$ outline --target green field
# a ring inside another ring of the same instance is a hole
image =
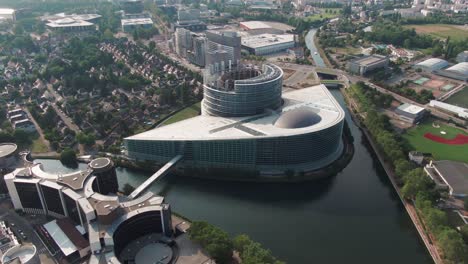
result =
[[[48,148],[43,141],[39,138],[34,140],[33,141],[32,147],[32,152],[37,153],[41,153],[48,152]]]
[[[315,14],[306,18],[310,21],[312,21],[321,20],[327,18],[334,18],[339,16],[340,14],[341,9],[339,8],[323,8],[325,9],[321,9],[320,8],[321,12],[320,14]],[[325,11],[328,10],[328,12]]]
[[[425,153],[431,153],[435,160],[452,160],[468,162],[468,144],[460,145],[451,145],[439,143],[425,138],[424,134],[428,132],[441,137],[449,139],[454,138],[458,134],[463,134],[468,135],[464,131],[450,126],[440,125],[440,128],[436,128],[432,126],[434,119],[427,119],[426,121],[408,130],[403,136],[411,150],[416,150]],[[445,135],[441,134],[440,131],[446,131]]]
[[[460,91],[455,94],[451,96],[445,101],[444,102],[462,107],[467,108],[468,108],[468,87],[466,87],[461,91]]]
[[[427,34],[435,37],[444,39],[450,36],[451,39],[456,40],[465,40],[468,36],[468,30],[464,29],[463,26],[443,24],[427,24],[423,25],[408,25],[404,27],[410,28],[414,28],[418,34]]]
[[[178,112],[172,116],[170,117],[161,124],[161,126],[167,125],[181,121],[199,115],[201,110],[201,101],[197,103],[192,105]]]

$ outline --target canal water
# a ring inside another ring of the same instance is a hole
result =
[[[361,132],[355,125],[347,112],[347,120],[355,141],[355,154],[349,165],[340,173],[334,177],[317,182],[282,184],[264,184],[224,182],[178,177],[168,175],[149,189],[164,196],[171,205],[173,210],[193,220],[207,221],[222,228],[232,235],[245,233],[268,248],[279,258],[291,264],[300,264],[323,263],[329,264],[358,263],[384,264],[405,263],[417,264],[432,262],[416,231],[380,165],[372,155]],[[120,186],[126,183],[137,186],[152,174],[123,168],[116,168]],[[44,164],[44,170],[52,172],[65,172],[70,171],[55,160],[35,160]],[[344,107],[343,97],[338,90],[332,90],[333,94]],[[80,164],[80,168],[84,168],[85,164]]]

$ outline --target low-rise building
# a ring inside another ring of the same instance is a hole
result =
[[[257,35],[246,37],[241,38],[242,48],[246,50],[251,54],[262,56],[263,55],[267,55],[284,51],[295,46],[295,36],[291,34],[283,34],[279,35],[271,34],[266,33],[266,34]]]
[[[458,80],[464,81],[468,81],[468,62],[461,62],[446,69],[440,70],[435,71],[436,74],[446,77]]]
[[[363,75],[371,71],[382,68],[386,68],[387,67],[389,62],[389,58],[385,56],[379,55],[374,54],[374,55],[360,57],[352,60],[348,62],[347,67],[349,72],[356,74]]]
[[[426,110],[422,107],[415,105],[406,103],[399,106],[399,107],[395,109],[395,113],[399,116],[399,119],[413,124],[418,122],[425,116]]]
[[[36,128],[34,124],[31,120],[27,119],[23,119],[21,120],[15,121],[13,124],[14,129],[19,129],[23,130],[27,132],[35,132],[36,130]]]
[[[0,20],[2,19],[14,21],[16,20],[16,11],[14,9],[6,8],[0,8]]]
[[[431,100],[429,104],[432,107],[437,108],[443,111],[448,112],[457,116],[461,118],[468,119],[468,109],[461,107],[442,102],[435,100]]]
[[[464,197],[468,195],[468,164],[461,162],[445,160],[441,161],[433,161],[424,168],[425,171],[430,178],[433,179],[437,187],[442,189],[444,188],[448,189],[450,195],[456,197]]]
[[[420,69],[427,72],[433,72],[437,70],[440,70],[449,66],[448,62],[442,59],[436,58],[432,58],[425,60],[414,65],[413,67],[416,69]]]
[[[414,162],[419,165],[421,165],[422,164],[424,160],[424,156],[423,153],[416,151],[410,151],[408,154],[409,160]]]
[[[123,33],[124,32],[131,32],[136,29],[139,28],[145,28],[147,29],[153,27],[153,22],[151,18],[124,18],[126,19],[121,19],[121,24]]]

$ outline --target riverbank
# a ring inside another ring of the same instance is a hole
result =
[[[429,235],[428,235],[413,203],[412,203],[407,200],[402,196],[400,188],[397,183],[397,177],[393,168],[391,164],[385,160],[382,151],[377,147],[373,137],[364,125],[360,122],[360,117],[355,115],[355,111],[359,111],[358,107],[358,103],[347,93],[346,88],[341,90],[347,104],[348,108],[356,125],[359,127],[366,137],[380,163],[384,169],[390,181],[400,200],[404,206],[413,223],[417,230],[420,237],[427,249],[433,259],[434,263],[439,264],[443,264],[444,262],[441,257],[438,248],[433,244],[431,239]]]

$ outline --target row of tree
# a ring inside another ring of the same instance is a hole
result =
[[[434,207],[440,197],[440,193],[435,188],[435,184],[425,174],[421,168],[417,168],[405,158],[404,146],[401,144],[402,140],[398,135],[393,132],[387,116],[379,113],[376,105],[366,90],[371,89],[361,82],[351,86],[351,95],[360,102],[361,111],[365,112],[364,124],[374,138],[378,148],[384,153],[385,159],[392,164],[399,183],[402,186],[401,193],[404,198],[415,201],[416,207],[424,222],[426,227],[434,236],[442,250],[446,259],[451,263],[459,263],[466,260],[468,251],[467,245],[463,243],[462,236],[456,230],[449,226],[446,213]]]
[[[283,264],[284,262],[279,261],[272,255],[270,250],[263,248],[261,244],[253,241],[246,235],[238,235],[232,240],[226,232],[217,227],[205,222],[193,222],[189,230],[189,235],[190,239],[201,244],[202,246],[215,261],[220,264],[231,263],[233,258],[233,251],[236,250],[239,254],[243,264],[258,264],[262,263],[275,264]]]

